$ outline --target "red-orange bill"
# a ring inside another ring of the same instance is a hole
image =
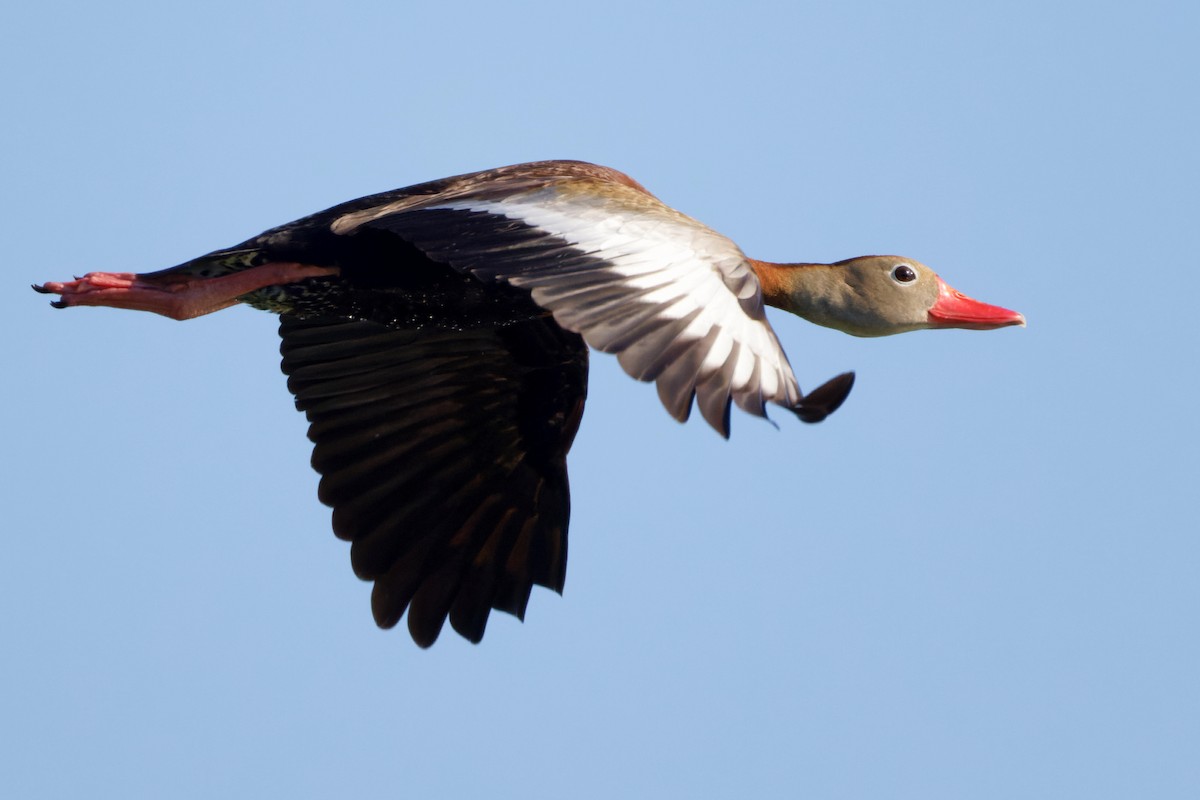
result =
[[[939,278],[939,296],[928,312],[930,322],[936,327],[947,327],[985,330],[1014,325],[1026,325],[1024,315],[1011,310],[977,301],[955,290]]]

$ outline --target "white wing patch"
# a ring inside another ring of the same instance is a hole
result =
[[[354,225],[390,217],[398,225],[425,212],[462,212],[478,222],[480,213],[517,222],[570,246],[548,250],[544,260],[529,264],[528,235],[504,229],[502,221],[484,242],[456,236],[453,216],[440,232],[443,242],[431,253],[467,270],[486,264],[485,272],[514,286],[530,289],[533,301],[552,312],[559,325],[580,335],[595,349],[616,354],[625,372],[640,380],[655,381],[664,406],[678,419],[687,418],[693,394],[704,418],[726,436],[729,400],[750,413],[764,415],[766,401],[792,408],[802,400],[796,380],[779,343],[764,314],[759,286],[746,257],[732,241],[651,197],[628,187],[609,187],[601,191],[574,191],[569,187],[551,185],[498,197],[465,196],[433,198],[371,213],[371,219],[355,218]]]
[[[664,206],[659,213],[632,212],[604,196],[584,195],[568,197],[548,188],[502,199],[465,198],[429,206],[436,209],[484,212],[523,222],[571,244],[577,250],[605,261],[611,278],[604,283],[566,284],[553,269],[512,276],[508,283],[531,289],[533,300],[554,313],[556,320],[599,350],[617,353],[620,363],[631,376],[643,380],[661,379],[667,365],[658,355],[707,342],[692,376],[672,376],[696,387],[702,414],[725,434],[723,418],[729,398],[751,413],[762,414],[765,400],[791,407],[800,401],[800,393],[789,364],[758,303],[757,319],[748,314],[729,286],[729,279],[744,281],[751,268],[742,252],[727,238]],[[664,343],[653,337],[627,342],[621,334],[647,321],[688,321]],[[686,415],[686,409],[667,407],[675,416]]]

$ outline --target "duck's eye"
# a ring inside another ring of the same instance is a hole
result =
[[[913,268],[906,264],[901,264],[894,267],[891,274],[894,280],[900,283],[910,283],[916,280],[917,275]]]

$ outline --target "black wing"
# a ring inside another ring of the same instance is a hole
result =
[[[281,319],[283,367],[298,408],[307,414],[314,444],[313,466],[322,476],[318,497],[333,508],[333,529],[339,537],[352,542],[351,559],[357,576],[374,582],[372,605],[375,621],[384,628],[394,626],[407,609],[410,634],[424,648],[434,643],[447,616],[454,630],[473,642],[480,642],[492,607],[522,618],[534,583],[562,592],[565,575],[569,502],[566,458],[583,412],[587,375],[587,349],[581,337],[563,330],[548,315],[506,326],[450,330],[393,329],[378,323],[340,319],[303,319],[285,314]]]

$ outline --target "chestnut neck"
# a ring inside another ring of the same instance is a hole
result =
[[[855,289],[845,280],[845,263],[797,263],[781,264],[750,259],[751,264],[760,282],[764,300],[769,305],[790,312],[815,324],[860,336],[880,335],[880,331],[862,316],[861,298],[856,297]]]
[[[806,317],[811,305],[822,305],[821,299],[834,291],[834,286],[839,283],[836,275],[837,265],[818,263],[778,263],[749,259],[761,285],[764,301],[768,305]]]

